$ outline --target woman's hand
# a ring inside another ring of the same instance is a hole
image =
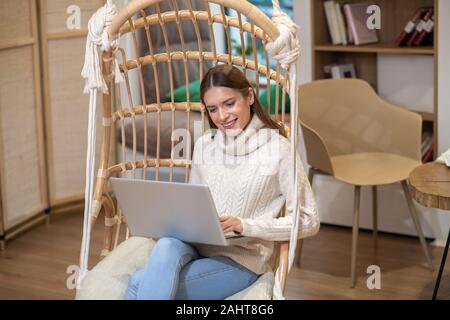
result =
[[[233,231],[238,233],[242,233],[243,229],[243,227],[240,219],[236,217],[230,216],[223,216],[221,217],[220,218],[220,222],[224,233],[232,232]]]

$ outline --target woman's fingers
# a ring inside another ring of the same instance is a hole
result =
[[[223,232],[226,233],[234,231],[233,227],[229,227],[225,229],[224,228]]]
[[[220,217],[221,225],[222,228],[225,233],[228,232],[232,231],[239,232],[239,233],[242,232],[241,222],[240,219],[232,216],[222,216],[224,217]]]
[[[225,229],[233,226],[234,224],[233,220],[229,219],[230,220],[227,220],[221,223],[222,229],[225,230]]]
[[[234,228],[239,221],[239,220],[235,219],[237,218],[232,217],[228,217],[222,221],[221,224],[223,230],[227,229],[228,228],[233,228],[233,230],[230,231],[232,231],[235,229]]]

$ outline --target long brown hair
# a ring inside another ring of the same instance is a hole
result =
[[[209,88],[216,86],[226,87],[237,90],[245,97],[248,97],[249,93],[249,88],[252,88],[254,96],[254,102],[250,107],[251,116],[255,113],[267,128],[278,129],[280,134],[286,137],[286,132],[283,125],[273,120],[262,107],[250,83],[242,71],[233,65],[225,64],[219,64],[208,70],[208,71],[202,80],[200,87],[200,95],[202,103],[204,104],[204,96]],[[213,122],[208,111],[207,113],[208,120],[211,128],[217,129],[217,127]]]

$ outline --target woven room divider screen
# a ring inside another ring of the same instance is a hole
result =
[[[105,2],[102,0],[41,0],[40,5],[40,11],[42,60],[44,84],[44,105],[48,170],[50,207],[59,206],[71,203],[81,203],[84,198],[85,176],[79,172],[84,172],[85,168],[86,142],[87,137],[88,97],[82,94],[83,88],[83,81],[80,76],[84,55],[88,18]],[[67,8],[72,5],[80,7],[81,29],[69,30],[65,24],[68,17]],[[114,158],[114,149],[110,157]]]
[[[40,80],[37,13],[35,0],[1,0],[0,5],[0,191],[0,244],[3,249],[5,239],[12,237],[26,225],[33,224],[40,220],[45,219],[44,211],[48,208],[47,185],[45,166],[44,141],[42,115],[41,92]]]
[[[48,212],[83,205],[85,181],[84,175],[85,165],[87,130],[88,96],[82,95],[83,83],[80,74],[83,62],[88,19],[104,2],[103,0],[0,0],[0,246],[4,249],[4,242],[43,220],[48,220]],[[67,10],[71,5],[80,8],[81,28],[73,30],[68,29],[66,23],[71,14]],[[114,160],[114,144],[112,144],[111,159]]]

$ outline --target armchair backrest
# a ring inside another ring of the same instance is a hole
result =
[[[420,115],[389,103],[380,98],[368,83],[359,79],[327,79],[307,83],[299,87],[299,116],[303,129],[308,156],[308,162],[317,168],[332,174],[331,161],[326,160],[333,156],[364,152],[383,152],[392,153],[420,160],[421,131],[422,123]]]
[[[125,79],[126,101],[116,100],[116,111],[111,113],[110,107],[104,108],[104,117],[112,117],[112,123],[118,127],[122,147],[120,161],[114,164],[101,163],[101,169],[108,170],[109,175],[124,173],[131,170],[154,167],[156,171],[156,180],[160,168],[167,167],[171,170],[175,167],[184,168],[187,182],[192,152],[186,147],[181,156],[175,152],[176,141],[171,141],[172,133],[177,129],[186,129],[190,134],[191,144],[198,135],[194,136],[194,119],[201,123],[198,127],[202,133],[208,128],[206,110],[200,102],[194,100],[191,84],[195,81],[201,80],[208,67],[220,63],[228,63],[242,68],[249,79],[254,78],[255,93],[259,96],[260,90],[267,90],[267,108],[276,119],[280,119],[284,116],[288,87],[288,74],[279,63],[271,67],[270,58],[262,43],[276,39],[280,33],[271,20],[255,6],[247,1],[235,0],[143,0],[129,3],[112,22],[109,31],[110,38],[129,37],[133,48],[129,54],[122,48],[110,53],[119,60],[119,68]],[[132,73],[139,81],[141,104],[133,100],[129,81]],[[185,84],[187,89],[181,98],[176,94],[177,84]],[[111,63],[104,62],[104,72],[107,78],[111,79]],[[219,36],[225,38],[226,44],[222,50],[216,46],[216,40]],[[125,144],[133,150],[133,156],[127,158],[124,149]],[[276,99],[270,98],[271,86],[276,86]],[[238,35],[237,45],[232,45],[231,33]],[[142,159],[135,155],[139,145],[141,149]],[[242,48],[251,48],[252,53],[248,55]],[[214,4],[218,10],[212,11],[210,4]],[[196,72],[192,72],[194,63],[197,67]],[[170,39],[177,39],[176,44],[171,43]],[[142,170],[144,179],[147,170]],[[261,77],[270,80],[262,82]]]

